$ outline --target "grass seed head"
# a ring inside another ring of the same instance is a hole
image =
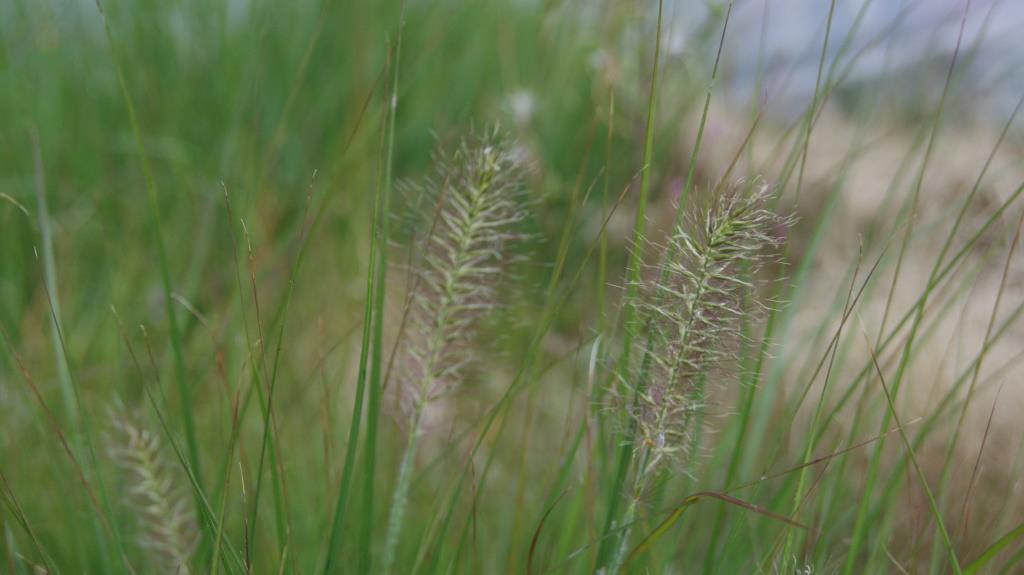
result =
[[[190,573],[189,565],[198,540],[198,534],[189,501],[181,489],[162,453],[159,437],[142,426],[130,413],[123,409],[112,414],[113,429],[108,446],[110,456],[123,470],[127,483],[126,498],[128,504],[134,512],[139,530],[138,544],[145,552],[155,572],[183,575]]]
[[[722,190],[708,207],[696,211],[674,228],[664,249],[660,266],[641,281],[638,308],[650,335],[640,343],[642,362],[624,384],[636,394],[636,401],[626,407],[638,430],[638,449],[649,449],[648,463],[651,467],[666,459],[685,460],[691,445],[692,418],[703,405],[703,388],[708,378],[726,368],[735,342],[740,338],[740,317],[766,304],[759,300],[755,289],[758,270],[772,259],[784,236],[780,231],[791,225],[793,219],[777,215],[766,207],[771,195],[770,188],[765,184],[739,182]]]
[[[516,229],[527,214],[524,181],[529,169],[521,153],[496,127],[462,140],[454,151],[436,155],[436,175],[412,188],[428,199],[433,208],[433,217],[424,244],[422,259],[415,269],[409,328],[405,338],[399,390],[402,411],[409,417],[421,412],[428,402],[449,391],[459,382],[462,370],[471,359],[470,344],[483,318],[497,306],[499,282],[512,257],[509,247],[523,237]]]

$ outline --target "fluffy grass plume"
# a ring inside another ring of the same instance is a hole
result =
[[[413,192],[422,194],[435,208],[422,252],[422,262],[415,270],[408,329],[404,339],[399,388],[401,408],[411,427],[416,427],[426,405],[459,383],[461,370],[469,360],[468,345],[481,319],[496,306],[500,278],[511,257],[509,245],[522,237],[515,228],[526,216],[526,201],[523,185],[528,166],[514,144],[503,136],[499,128],[495,127],[464,139],[452,153],[438,153],[435,157],[436,175],[422,183],[407,184]]]
[[[471,359],[469,345],[482,318],[496,307],[499,278],[511,258],[509,246],[522,236],[515,229],[527,215],[523,181],[528,167],[512,143],[495,127],[481,134],[464,139],[452,154],[437,154],[437,176],[412,187],[434,201],[435,212],[425,244],[422,261],[415,273],[409,313],[409,328],[405,334],[397,393],[408,436],[391,510],[384,554],[384,573],[389,572],[393,566],[408,495],[411,472],[427,406],[460,383],[462,369]]]
[[[189,566],[196,546],[198,534],[188,498],[184,496],[161,451],[161,444],[158,436],[143,427],[124,409],[112,415],[113,429],[109,445],[109,453],[123,470],[127,484],[126,499],[134,514],[139,532],[137,541],[146,556],[146,566],[154,572],[184,575],[192,572]]]
[[[765,207],[771,190],[766,184],[740,182],[722,192],[710,206],[674,228],[664,251],[665,256],[658,272],[642,282],[640,308],[650,330],[644,361],[634,381],[626,381],[626,386],[636,393],[636,402],[627,409],[639,432],[638,450],[648,453],[641,475],[667,458],[684,459],[689,446],[692,417],[701,406],[700,380],[723,365],[740,335],[738,319],[752,307],[743,303],[747,296],[753,296],[755,274],[772,256],[772,248],[778,247],[783,238],[779,232],[791,224],[791,218],[780,216]],[[754,298],[755,305],[765,305]]]
[[[749,301],[761,306],[765,305],[756,298],[754,277],[784,239],[781,232],[792,223],[792,218],[781,216],[765,207],[772,194],[769,185],[739,182],[720,190],[709,206],[682,220],[671,232],[660,264],[639,287],[639,310],[648,330],[639,368],[625,378],[623,387],[631,394],[631,404],[619,399],[637,433],[633,457],[635,472],[631,501],[622,522],[625,528],[608,573],[616,573],[622,565],[639,500],[658,466],[674,460],[686,472],[696,414],[703,404],[703,384],[712,374],[728,372],[731,351],[741,336],[739,317],[752,310]]]

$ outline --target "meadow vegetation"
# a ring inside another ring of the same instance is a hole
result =
[[[15,2],[0,7],[0,430],[0,573],[38,573],[1018,573],[1024,570],[1022,367],[1024,268],[1016,251],[1024,218],[1021,105],[989,109],[972,74],[999,2],[958,10],[956,48],[936,55],[942,64],[856,74],[864,54],[898,54],[901,32],[861,29],[870,0],[844,26],[832,26],[837,1],[805,40],[815,80],[801,96],[784,98],[798,63],[760,63],[736,89],[731,56],[772,34],[767,7],[760,40],[729,28],[742,2],[707,0],[695,14],[673,2],[236,0]]]

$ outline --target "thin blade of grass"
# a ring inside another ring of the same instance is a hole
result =
[[[623,301],[623,322],[625,330],[619,368],[622,374],[628,373],[633,342],[638,335],[637,314],[635,304],[642,265],[642,241],[646,235],[646,213],[650,181],[650,173],[653,144],[655,102],[661,44],[663,9],[664,0],[659,0],[655,36],[655,48],[650,89],[648,95],[643,157],[641,171],[641,180],[633,232],[633,250],[630,256],[627,272],[628,279]],[[600,544],[597,551],[596,565],[599,569],[607,562],[615,544],[610,535],[617,518],[619,502],[622,496],[631,462],[634,427],[631,423],[617,453],[617,464],[613,484],[607,495],[607,512]]]
[[[947,531],[939,509],[926,477],[918,462],[913,448],[900,421],[889,387],[885,382],[885,378],[872,345],[865,330],[863,335],[871,354],[871,358],[877,375],[882,386],[892,418],[896,425],[905,448],[928,500],[941,537],[949,555],[950,565],[955,573],[961,574],[962,572],[953,543]]]
[[[714,499],[781,522],[792,527],[809,530],[809,527],[784,515],[779,514],[760,506],[743,500],[724,493],[711,491],[704,491],[687,496],[666,519],[662,522],[630,552],[626,562],[627,564],[648,549],[672,527],[689,507],[704,499]]]
[[[386,245],[380,245],[377,227],[381,221],[381,194],[379,184],[370,215],[370,243],[366,285],[365,290],[362,336],[357,372],[356,391],[351,418],[344,466],[335,505],[322,573],[327,575],[337,570],[336,565],[344,522],[344,511],[355,470],[355,463],[361,426],[364,398],[366,390],[370,348],[372,344],[375,302],[384,296],[376,291],[377,266],[379,265],[378,250],[387,249]],[[381,134],[381,149],[384,144],[384,130]]]
[[[372,344],[370,351],[370,370],[368,386],[367,429],[364,452],[362,519],[359,534],[358,564],[361,572],[366,573],[371,572],[372,558],[371,550],[372,542],[377,438],[383,388],[382,375],[384,304],[386,297],[386,285],[390,220],[389,210],[393,171],[395,123],[397,108],[402,33],[404,29],[404,16],[405,4],[403,1],[399,17],[398,30],[392,53],[394,65],[390,89],[388,93],[385,136],[385,158],[382,164],[381,185],[377,193],[379,211],[376,215],[379,219],[375,225],[376,241],[379,246],[375,274]]]
[[[96,0],[97,8],[100,14],[107,43],[131,126],[147,190],[152,231],[157,250],[158,262],[163,292],[165,312],[167,317],[174,363],[174,367],[190,464],[200,485],[202,485],[202,476],[198,442],[193,412],[194,407],[184,359],[183,344],[183,336],[173,307],[171,275],[162,225],[162,218],[157,186],[142,137],[141,129],[134,102],[125,77],[101,0]],[[202,506],[196,501],[197,508]],[[209,535],[204,532],[204,538]]]
[[[533,568],[533,561],[540,535],[546,521],[566,492],[563,491],[550,503],[541,517],[531,539],[526,561],[526,571],[527,575],[531,575],[534,573]]]

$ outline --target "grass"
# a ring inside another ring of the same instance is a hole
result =
[[[0,147],[0,387],[0,571],[8,573],[661,573],[1015,573],[1024,566],[1024,501],[1013,488],[1024,456],[1013,407],[1020,399],[1018,243],[1024,190],[1018,113],[989,112],[972,77],[996,9],[967,6],[956,16],[961,38],[954,53],[935,51],[941,73],[919,65],[890,72],[905,40],[898,26],[869,32],[870,0],[851,13],[836,2],[803,40],[814,74],[805,98],[780,99],[800,63],[759,61],[751,79],[738,72],[737,54],[762,52],[785,11],[724,1],[693,11],[671,3],[461,2],[131,2],[108,0],[59,7],[24,0],[0,9]],[[882,80],[854,71],[875,46],[886,53]],[[928,101],[899,102],[900,79],[915,82]],[[756,11],[760,39],[743,34]]]

